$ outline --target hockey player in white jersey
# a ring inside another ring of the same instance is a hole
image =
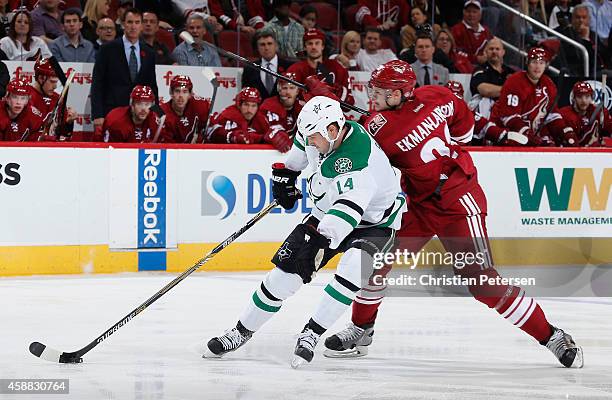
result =
[[[342,253],[335,275],[324,289],[320,303],[299,335],[291,366],[296,367],[313,359],[315,347],[321,336],[347,309],[360,289],[362,276],[369,277],[369,272],[361,268],[372,268],[374,254],[390,250],[395,241],[395,231],[400,228],[402,215],[406,210],[406,202],[401,192],[399,181],[385,154],[359,123],[346,121],[338,102],[327,97],[317,96],[307,102],[298,116],[296,137],[285,164],[277,163],[273,165],[273,196],[284,209],[291,209],[302,195],[296,187],[297,177],[308,168],[308,193],[314,204],[312,213],[293,230],[272,258],[275,268],[269,272],[255,291],[235,327],[209,340],[204,357],[219,357],[242,346],[280,309],[283,301],[295,293],[303,284],[311,281],[315,273],[337,254]]]

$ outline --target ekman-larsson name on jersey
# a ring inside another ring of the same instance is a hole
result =
[[[445,123],[447,118],[454,114],[454,105],[452,101],[448,102],[448,103],[438,106],[420,123],[419,123],[415,129],[395,144],[403,151],[406,152],[415,148],[418,144],[422,142],[444,122]]]

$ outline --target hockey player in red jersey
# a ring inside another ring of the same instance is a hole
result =
[[[266,99],[261,106],[260,111],[265,116],[270,127],[264,138],[265,141],[275,146],[275,148],[284,153],[290,150],[295,132],[297,117],[302,107],[298,99],[299,91],[298,87],[282,79],[278,79],[277,84],[278,95]],[[283,75],[295,80],[295,74],[285,72]]]
[[[502,88],[499,99],[492,108],[491,119],[496,125],[529,137],[528,145],[536,146],[547,145],[554,145],[556,141],[566,146],[574,146],[578,144],[575,135],[571,129],[563,126],[563,121],[554,104],[554,100],[557,94],[556,86],[550,78],[544,74],[549,60],[548,54],[544,49],[535,47],[529,50],[527,60],[527,70],[515,73],[508,77]],[[548,132],[554,134],[554,139],[547,135],[543,128],[547,128]]]
[[[528,139],[525,135],[505,129],[499,127],[478,112],[473,111],[475,123],[473,137],[471,144],[476,145],[492,144],[493,145],[506,145],[510,146],[523,145],[527,143]],[[450,89],[455,95],[463,99],[464,95],[464,90],[463,86],[459,81],[447,81],[446,87]]]
[[[324,33],[317,29],[310,29],[304,33],[303,40],[306,53],[306,59],[290,66],[287,71],[295,74],[296,80],[301,83],[305,83],[307,77],[317,75],[319,79],[332,87],[335,94],[340,100],[352,105],[354,104],[354,99],[351,93],[348,70],[335,60],[323,59],[323,53],[325,44],[325,37]]]
[[[37,141],[40,135],[40,131],[43,121],[43,116],[41,112],[30,104],[30,99],[32,88],[23,80],[16,78],[9,82],[6,88],[6,93],[5,97],[0,103],[0,141]]]
[[[150,110],[155,101],[155,96],[151,88],[147,86],[136,85],[130,95],[130,105],[115,108],[109,112],[104,121],[102,129],[104,142],[142,143],[145,142],[158,142],[161,136],[156,138],[159,131],[158,126],[159,121],[156,113]]]
[[[216,143],[247,144],[254,144],[261,143],[266,132],[268,132],[269,126],[263,113],[259,112],[259,106],[262,100],[259,92],[256,88],[250,87],[244,87],[238,94],[235,100],[235,104],[228,107],[218,115],[215,115],[207,132],[209,142]]]
[[[376,111],[368,119],[365,126],[387,155],[393,166],[401,171],[402,187],[409,199],[409,211],[404,216],[401,229],[398,233],[400,247],[416,254],[436,234],[446,250],[457,257],[468,253],[480,255],[474,263],[452,269],[463,278],[475,277],[477,284],[467,285],[475,299],[496,310],[501,316],[548,348],[564,366],[582,367],[582,351],[564,331],[549,324],[540,306],[519,287],[502,284],[491,284],[489,279],[500,279],[493,266],[485,221],[487,210],[486,198],[477,178],[477,172],[470,155],[460,144],[470,143],[474,126],[474,119],[466,103],[445,87],[427,86],[415,89],[416,76],[409,64],[396,59],[378,67],[372,74],[369,84],[370,96]],[[369,286],[364,287],[353,303],[352,323],[345,329],[329,337],[325,342],[327,357],[340,357],[367,353],[367,347],[372,341],[373,327],[382,298],[381,290],[385,289],[371,280]],[[378,274],[390,271],[388,267]]]
[[[170,93],[171,99],[160,106],[166,115],[166,119],[163,130],[163,134],[165,142],[182,143],[203,143],[205,136],[205,132],[201,132],[205,127],[210,107],[210,101],[201,98],[193,94],[193,84],[190,78],[184,75],[175,75],[170,82]]]
[[[571,96],[572,104],[564,107],[559,110],[560,113],[566,126],[571,128],[576,135],[580,146],[603,146],[604,138],[612,136],[612,119],[607,109],[604,106],[599,113],[593,119],[593,114],[596,108],[593,103],[594,90],[587,82],[578,82],[573,86]],[[589,123],[592,117],[592,124]]]
[[[45,124],[49,123],[46,119],[51,118],[51,114],[57,105],[60,95],[55,91],[58,85],[59,80],[49,60],[41,58],[36,61],[34,68],[35,80],[31,87],[33,88],[30,101],[31,105],[40,110],[44,117]],[[68,138],[73,130],[73,122],[77,116],[76,111],[70,107],[66,107],[59,133],[63,139]],[[52,135],[41,136],[42,140],[56,140],[57,136],[51,131]]]

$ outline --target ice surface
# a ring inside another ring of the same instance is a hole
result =
[[[289,366],[296,336],[318,303],[323,286],[332,275],[323,273],[284,304],[280,312],[242,348],[220,360],[201,359],[204,343],[233,325],[264,273],[224,274],[202,272],[190,277],[84,357],[84,363],[76,365],[53,364],[32,356],[28,351],[29,342],[39,341],[62,351],[73,351],[84,346],[173,278],[167,274],[139,274],[9,278],[0,279],[0,378],[70,378],[70,395],[48,397],[55,399],[295,399],[612,399],[612,298],[541,299],[541,303],[550,321],[569,332],[584,349],[585,369],[564,369],[547,349],[471,298],[387,298],[381,309],[373,344],[367,357],[356,359],[327,359],[322,356],[322,342],[312,363],[294,371]],[[47,396],[23,395],[0,395],[1,399],[23,400]],[[348,312],[331,331],[342,328],[349,318]]]

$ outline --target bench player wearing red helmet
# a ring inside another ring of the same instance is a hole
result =
[[[109,112],[104,121],[102,129],[104,142],[142,143],[147,142],[157,142],[160,138],[155,137],[158,130],[159,122],[157,114],[149,109],[155,104],[155,95],[150,87],[141,85],[135,86],[130,95],[130,105],[115,108]]]
[[[48,58],[45,59],[41,58],[36,61],[34,68],[35,78],[32,88],[30,103],[42,113],[46,125],[47,119],[51,117],[51,113],[58,103],[60,96],[56,91],[59,81],[59,79]],[[76,111],[71,107],[67,107],[63,116],[63,122],[59,128],[60,132],[49,132],[50,136],[44,136],[43,140],[56,140],[57,138],[55,134],[59,133],[64,139],[70,136],[73,129],[72,122],[76,119],[77,115]]]
[[[255,88],[251,87],[244,87],[238,94],[235,100],[235,104],[228,107],[219,114],[214,116],[207,133],[209,142],[216,143],[251,144],[261,143],[264,135],[268,131],[269,127],[265,117],[258,109],[262,101],[259,91]]]
[[[210,107],[210,101],[199,97],[193,94],[193,84],[190,78],[184,75],[175,75],[170,82],[170,100],[160,105],[166,116],[163,134],[166,142],[181,143],[203,143],[205,136],[205,132],[202,132],[206,124]]]
[[[259,111],[264,114],[270,128],[264,137],[265,142],[272,144],[275,148],[284,153],[289,151],[293,143],[293,137],[295,133],[297,118],[302,107],[298,98],[300,91],[298,87],[282,79],[278,79],[277,84],[278,95],[265,99]],[[293,80],[296,80],[296,75],[289,72],[281,74]]]
[[[43,116],[41,112],[30,104],[30,100],[32,89],[27,82],[21,79],[17,78],[9,82],[6,88],[6,94],[4,98],[0,103],[0,140],[5,141],[37,141],[40,135],[40,131],[43,121]]]
[[[465,278],[474,277],[478,283],[467,287],[475,298],[550,349],[564,366],[582,366],[582,351],[565,332],[549,324],[540,306],[519,287],[502,284],[481,283],[480,277],[498,279],[499,275],[493,266],[485,221],[487,210],[486,198],[477,178],[477,172],[471,157],[461,144],[471,142],[474,125],[474,119],[466,103],[445,87],[427,86],[415,89],[416,76],[409,64],[396,59],[379,67],[373,72],[369,82],[370,96],[376,111],[366,121],[366,128],[402,175],[402,188],[409,198],[409,210],[404,216],[401,229],[398,233],[401,247],[415,254],[436,234],[446,250],[455,255],[468,254],[480,254],[476,262],[459,269],[455,266],[453,271]],[[326,339],[326,356],[339,357],[368,353],[366,346],[372,342],[373,328],[384,287],[377,286],[372,279],[369,286],[364,287],[353,303],[352,323],[345,329]],[[383,275],[391,269],[389,265],[378,273]]]
[[[576,135],[580,146],[605,146],[604,140],[612,135],[612,119],[607,109],[604,106],[595,118],[589,123],[596,108],[593,103],[594,90],[587,82],[580,82],[576,82],[572,89],[571,98],[571,104],[560,109],[559,111],[566,125],[571,128]]]
[[[306,53],[306,59],[290,66],[287,71],[295,74],[295,80],[301,83],[306,83],[306,78],[310,76],[316,76],[331,87],[338,99],[346,103],[353,105],[355,101],[352,95],[350,87],[348,71],[337,60],[323,59],[323,53],[325,46],[325,36],[323,32],[317,29],[310,29],[304,33],[303,40],[304,46]]]
[[[535,47],[529,50],[527,60],[527,70],[514,73],[508,77],[501,90],[500,97],[493,106],[491,113],[491,120],[497,125],[529,137],[528,145],[534,146],[553,145],[557,142],[567,146],[574,146],[578,144],[574,133],[564,125],[556,107],[553,103],[557,93],[557,88],[551,79],[544,73],[549,63],[549,56],[545,49]]]
[[[506,145],[513,146],[526,144],[528,141],[528,137],[517,132],[510,131],[499,127],[478,112],[473,111],[475,123],[473,139],[471,144],[477,145],[491,143],[494,145]],[[460,82],[451,80],[446,85],[454,94],[463,99],[464,95],[464,90],[463,86]]]

